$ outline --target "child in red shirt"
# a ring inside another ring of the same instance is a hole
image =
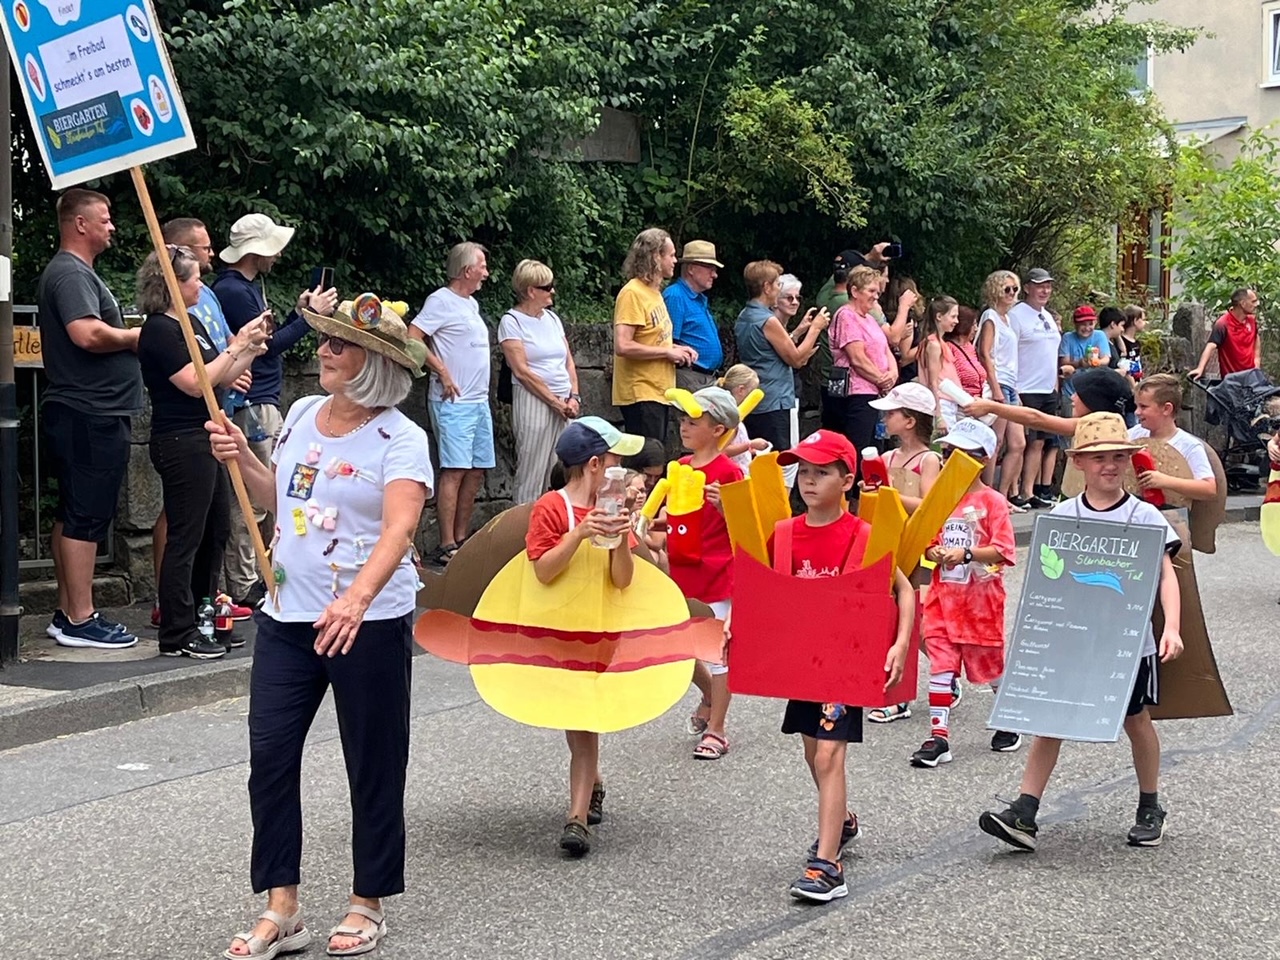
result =
[[[607,467],[620,466],[622,456],[637,453],[643,445],[643,438],[623,433],[599,417],[587,417],[569,423],[554,448],[565,472],[567,483],[562,489],[544,494],[533,506],[526,538],[526,552],[540,583],[550,584],[567,569],[574,555],[590,537],[622,535],[622,544],[610,550],[610,576],[614,586],[623,589],[631,584],[634,567],[629,543],[630,519],[626,511],[612,515],[594,506]],[[591,849],[588,825],[601,823],[605,792],[599,771],[599,734],[583,731],[565,731],[570,753],[570,808],[559,845],[568,856],[581,857]]]
[[[692,453],[679,461],[705,474],[704,505],[689,527],[698,534],[696,544],[686,535],[677,519],[668,515],[668,550],[669,574],[687,597],[707,603],[721,621],[729,617],[733,580],[733,554],[727,526],[720,508],[719,485],[743,479],[742,470],[721,452],[721,437],[735,433],[740,419],[738,408],[730,392],[718,387],[707,387],[691,395],[703,412],[695,418],[681,407],[680,432],[682,445]],[[696,759],[717,760],[730,750],[724,727],[730,700],[726,665],[696,663],[693,680],[703,695],[702,705],[694,716],[695,724],[705,717],[706,725],[693,752]]]
[[[843,498],[854,486],[858,456],[850,441],[838,432],[819,430],[779,457],[780,465],[798,464],[797,487],[808,513],[777,524],[770,548],[774,566],[798,578],[839,576],[849,563],[859,564],[870,533],[870,526],[844,509]],[[848,810],[845,762],[848,742],[862,742],[862,709],[843,704],[788,700],[781,732],[801,734],[805,759],[818,791],[818,838],[809,849],[804,874],[792,883],[789,891],[794,898],[825,902],[847,895],[840,857],[846,844],[860,833],[856,815]],[[907,577],[895,570],[894,592],[899,612],[896,639],[885,664],[887,689],[900,680],[908,651],[915,606],[915,594]]]
[[[913,767],[932,768],[951,761],[949,715],[953,702],[952,684],[963,668],[969,682],[997,687],[1004,671],[1005,590],[1000,567],[1015,563],[1016,546],[1007,498],[984,484],[978,476],[924,556],[936,565],[924,604],[922,630],[931,672],[929,686],[931,737],[909,758]],[[978,420],[963,418],[939,441],[947,452],[959,449],[983,463],[995,454],[997,440],[993,431]],[[997,730],[991,741],[992,750],[1011,753],[1021,745],[1021,735]]]

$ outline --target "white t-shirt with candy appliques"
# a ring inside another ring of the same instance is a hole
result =
[[[278,608],[268,597],[262,612],[280,622],[313,622],[336,597],[348,589],[380,538],[386,484],[399,479],[414,480],[433,490],[434,478],[425,432],[394,407],[385,410],[350,435],[336,438],[322,435],[315,422],[325,397],[308,397],[297,400],[287,415],[272,461],[276,469],[276,530],[271,557],[272,566],[285,572],[278,591]],[[409,550],[365,614],[366,621],[391,619],[414,612],[418,580]]]

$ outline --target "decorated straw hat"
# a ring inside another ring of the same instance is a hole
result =
[[[1134,452],[1142,446],[1130,440],[1125,422],[1119,414],[1106,412],[1089,413],[1077,421],[1073,443],[1069,453],[1074,454],[1102,452]]]
[[[363,348],[383,355],[409,370],[414,377],[422,377],[427,349],[422,342],[409,336],[405,322],[397,311],[373,294],[366,293],[355,299],[341,302],[332,317],[325,316],[304,308],[302,313],[309,325],[320,333],[347,341]]]

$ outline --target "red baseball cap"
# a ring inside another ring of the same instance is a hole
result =
[[[784,466],[803,461],[817,465],[825,465],[840,461],[844,463],[851,473],[857,470],[858,456],[855,448],[849,439],[842,434],[824,429],[820,429],[804,439],[792,449],[783,452],[779,455],[778,463]]]

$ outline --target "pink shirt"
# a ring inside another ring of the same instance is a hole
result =
[[[864,342],[867,358],[880,370],[888,372],[894,368],[894,362],[887,338],[878,322],[871,316],[858,314],[852,305],[846,304],[837,311],[829,331],[834,365],[849,370],[849,395],[879,395],[881,391],[878,385],[868,380],[852,367],[844,348],[851,343]]]

